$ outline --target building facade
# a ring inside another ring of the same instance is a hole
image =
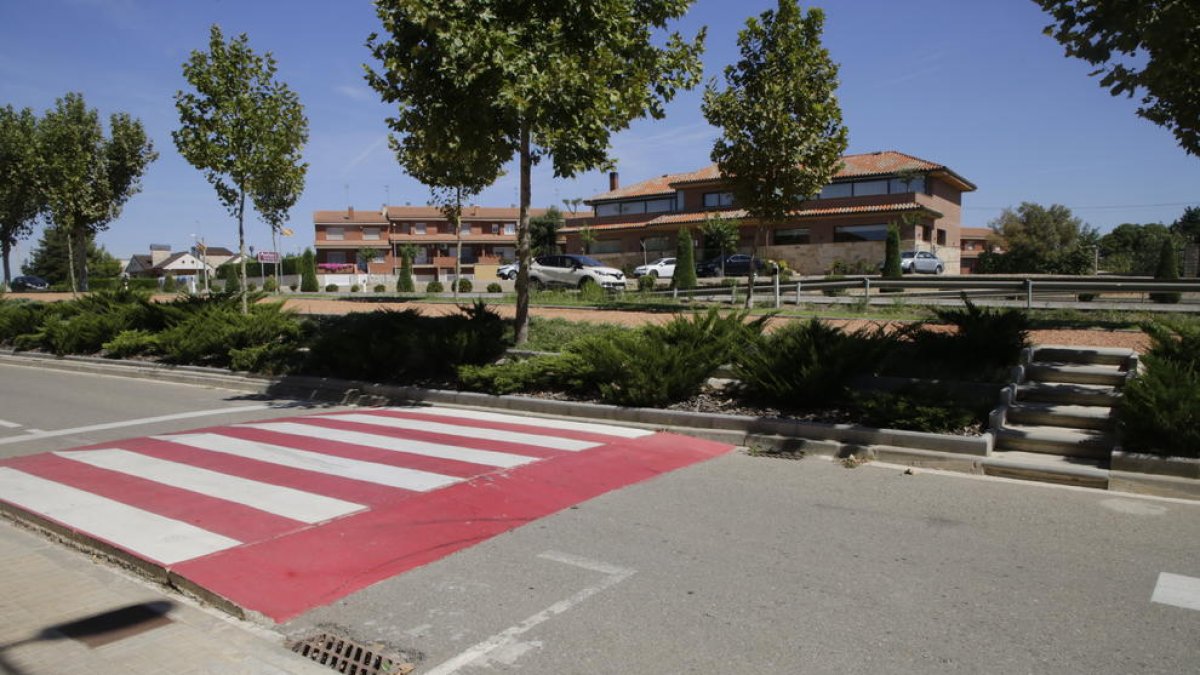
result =
[[[412,246],[415,252],[413,274],[417,282],[453,280],[455,265],[455,254],[459,236],[439,208],[431,206],[389,206],[382,210],[357,212],[353,207],[343,211],[317,211],[314,216],[316,262],[319,271],[332,273],[357,271],[380,275],[395,275],[399,273],[402,246]],[[463,277],[493,280],[498,266],[516,257],[516,229],[520,209],[473,206],[466,206],[463,210],[461,226],[462,253],[461,268]],[[372,260],[364,265],[359,251],[373,250]],[[545,209],[529,209],[530,217],[545,214]]]
[[[591,216],[569,219],[560,240],[568,252],[583,251],[586,238],[591,254],[617,267],[637,265],[662,256],[673,256],[680,227],[688,227],[697,245],[702,245],[700,228],[711,215],[738,220],[740,227],[739,251],[749,253],[757,232],[760,257],[781,261],[800,274],[813,275],[835,272],[875,272],[883,258],[887,227],[894,222],[901,227],[902,250],[933,250],[943,261],[948,274],[960,271],[961,208],[962,194],[976,189],[975,185],[945,166],[896,151],[843,156],[843,165],[831,183],[783,222],[759,228],[736,203],[715,164],[693,172],[663,175],[622,188],[615,173],[610,175],[610,190],[585,201],[594,210]]]

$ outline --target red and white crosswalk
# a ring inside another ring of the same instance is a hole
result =
[[[321,414],[210,428],[0,461],[0,500],[8,509],[28,514],[162,568],[241,607],[281,620],[594,496],[729,451],[726,445],[628,427],[452,408],[407,407]]]

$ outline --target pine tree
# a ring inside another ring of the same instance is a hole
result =
[[[29,262],[22,266],[22,274],[39,276],[45,279],[52,285],[70,286],[69,253],[66,232],[61,228],[50,226],[45,229],[36,247],[32,252]],[[86,251],[87,266],[94,277],[101,278],[114,277],[121,273],[120,263],[102,247],[96,244],[93,237],[89,235],[84,238],[84,244]]]
[[[311,249],[305,249],[302,256],[300,274],[301,272],[301,284],[300,288],[301,292],[310,293],[317,292],[319,288],[315,264],[315,255]]]
[[[400,249],[401,259],[401,269],[397,285],[398,292],[405,293],[411,293],[415,292],[415,286],[412,274],[412,267],[414,252],[411,246],[405,246]]]
[[[1179,277],[1179,270],[1178,257],[1173,240],[1169,238],[1164,240],[1160,249],[1160,256],[1155,278],[1164,281],[1177,281]],[[1150,299],[1156,303],[1169,304],[1179,303],[1181,299],[1181,292],[1158,292],[1150,294]]]
[[[692,236],[690,230],[686,227],[680,229],[677,238],[676,264],[672,279],[672,287],[679,289],[691,289],[696,287],[697,283]]]
[[[902,272],[900,250],[900,236],[899,227],[895,222],[888,226],[885,244],[885,257],[882,275],[883,279],[902,279]],[[903,289],[895,288],[885,288],[882,292],[897,292]]]
[[[238,266],[231,264],[226,264],[221,269],[222,274],[224,281],[224,293],[231,294],[240,293],[239,274]]]

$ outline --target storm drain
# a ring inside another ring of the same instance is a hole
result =
[[[406,675],[412,671],[415,666],[404,662],[399,656],[383,652],[381,648],[365,645],[338,635],[322,633],[313,637],[298,641],[292,644],[293,651],[333,670],[348,675]]]

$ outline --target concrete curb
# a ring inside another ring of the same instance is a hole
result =
[[[847,425],[644,408],[623,408],[602,404],[428,389],[308,376],[267,377],[234,373],[219,369],[111,360],[92,357],[56,357],[39,354],[18,353],[0,350],[0,363],[37,366],[79,372],[161,380],[279,396],[350,404],[431,403],[503,410],[554,417],[584,417],[693,436],[748,447],[753,452],[791,456],[813,455],[872,459],[913,466],[1176,497],[1200,499],[1200,480],[1175,476],[1136,473],[1114,465],[1114,471],[1084,466],[1049,467],[992,457],[995,440],[990,432],[974,437],[945,435]]]

